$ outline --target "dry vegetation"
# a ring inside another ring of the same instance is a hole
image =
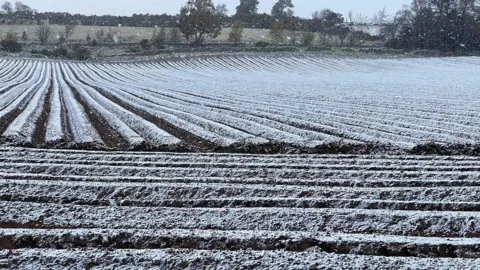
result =
[[[118,38],[118,42],[125,43],[139,43],[144,39],[151,39],[155,32],[155,28],[139,27],[116,27],[94,26],[88,26],[78,25],[73,31],[66,41],[86,42],[87,35],[96,40],[96,34],[102,31],[105,35],[110,34]],[[38,27],[37,25],[0,25],[0,36],[4,36],[9,31],[15,31],[20,37],[25,32],[28,38],[25,42],[30,43],[38,43],[35,32]],[[243,32],[242,42],[251,43],[261,41],[272,42],[269,33],[270,29],[254,29],[246,28]],[[341,43],[338,37],[322,36],[315,32],[315,39],[314,44],[321,45],[339,45]],[[56,43],[65,34],[65,26],[61,25],[51,25],[53,34],[50,43]],[[216,42],[227,42],[232,28],[223,28],[221,33],[217,38],[212,41]],[[300,42],[302,34],[301,32],[286,32],[285,42],[290,42],[290,37]]]
[[[74,31],[69,38],[69,40],[80,41],[85,41],[89,34],[95,40],[95,34],[103,30],[105,34],[110,32],[119,37],[120,41],[127,43],[138,43],[143,39],[151,39],[154,34],[155,30],[154,28],[139,27],[113,27],[91,26],[78,26]],[[30,42],[37,42],[35,35],[36,25],[0,25],[0,34],[6,33],[11,30],[12,30],[20,34],[25,31],[27,33]],[[245,29],[243,41],[246,42],[253,42],[268,39],[269,33],[269,29]],[[53,33],[54,31],[53,41],[57,40],[65,30],[65,27],[61,25],[52,25]],[[227,42],[230,31],[230,28],[224,28],[219,36],[214,40],[220,42]]]
[[[480,159],[473,157],[395,156],[342,156],[195,154],[128,153],[0,148],[0,193],[0,268],[9,269],[90,269],[393,269],[478,269],[479,261],[479,177]]]

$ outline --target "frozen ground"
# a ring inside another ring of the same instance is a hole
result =
[[[476,269],[479,263],[480,229],[480,158],[466,156],[444,157],[434,156],[306,155],[197,154],[52,150],[37,150],[18,148],[0,148],[0,268],[13,269],[139,269],[309,269]]]
[[[120,63],[86,63],[6,59],[0,60],[0,174],[0,269],[266,269],[478,269],[480,254],[480,170],[479,147],[480,115],[477,78],[480,70],[479,58],[381,59],[351,59],[313,56],[277,57],[252,55],[164,59],[156,61]],[[174,153],[137,152],[133,150],[178,151]],[[334,155],[298,155],[297,153],[329,153]],[[454,156],[425,155],[438,154],[469,154]]]
[[[166,59],[153,62],[113,63],[84,63],[5,59],[0,61],[0,126],[1,142],[7,145],[63,148],[188,150],[203,151],[284,152],[299,150],[332,153],[365,153],[380,152],[389,153],[430,151],[425,145],[447,145],[461,149],[475,149],[480,141],[480,115],[477,78],[480,71],[480,61],[477,57],[455,58],[404,59],[340,59],[329,57],[292,57],[233,56],[216,58],[209,57]]]

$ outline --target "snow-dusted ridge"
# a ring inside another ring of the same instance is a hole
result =
[[[381,269],[392,266],[408,269],[413,266],[412,256],[425,270],[430,266],[439,269],[462,266],[475,269],[479,254],[480,218],[480,159],[472,156],[318,155],[248,155],[244,154],[113,152],[74,150],[46,150],[19,148],[0,148],[0,249],[7,249],[9,253],[0,253],[0,266],[16,268],[29,264],[55,267],[59,264],[84,267],[92,262],[83,255],[71,259],[80,250],[103,257],[94,261],[97,267],[136,265],[142,267],[170,264],[174,269],[189,269],[213,258],[231,258],[222,262],[214,260],[216,266],[227,269],[233,265],[261,269],[275,266],[282,261],[286,266],[293,262],[302,269],[322,262],[338,268],[356,269],[353,265],[369,265]],[[27,257],[34,254],[44,254],[41,261]],[[152,255],[154,251],[163,256],[160,260]],[[125,258],[126,251],[136,256]],[[176,259],[187,263],[181,266]]]
[[[381,59],[367,60],[312,57],[231,57],[199,58],[123,63],[84,63],[56,61],[0,59],[0,269],[325,269],[478,269],[480,254],[480,109],[479,90],[480,58]]]
[[[381,59],[364,60],[312,57],[288,57],[233,56],[217,58],[196,58],[135,63],[85,63],[24,60],[1,60],[0,65],[0,140],[9,144],[73,148],[132,150],[151,149],[177,149],[255,152],[288,152],[294,149],[323,149],[316,152],[360,153],[412,151],[416,153],[434,153],[444,151],[441,147],[451,145],[461,153],[475,152],[480,142],[480,116],[477,75],[480,71],[479,58]],[[432,143],[437,146],[425,146]]]

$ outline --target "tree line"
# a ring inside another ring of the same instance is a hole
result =
[[[307,46],[311,45],[315,39],[315,33],[322,36],[337,36],[342,44],[348,39],[352,45],[360,38],[376,39],[370,35],[352,27],[354,25],[365,24],[368,22],[353,19],[352,13],[348,25],[342,14],[334,12],[328,9],[313,12],[311,19],[303,19],[294,15],[294,5],[292,0],[278,0],[273,6],[270,14],[258,14],[259,0],[240,0],[235,14],[229,18],[227,9],[225,5],[214,6],[212,0],[188,0],[181,9],[179,17],[179,25],[180,29],[187,39],[192,41],[195,44],[201,44],[205,38],[216,38],[220,33],[222,28],[227,20],[232,27],[229,37],[229,41],[234,42],[240,42],[244,28],[263,28],[270,29],[270,40],[276,43],[284,43],[288,35],[288,41],[292,44],[301,44]],[[302,33],[298,38],[298,32]],[[285,31],[289,31],[287,36]]]
[[[414,0],[410,6],[406,6],[395,15],[393,22],[382,29],[382,33],[387,41],[387,46],[409,50],[416,49],[420,49],[450,51],[480,51],[480,0]]]
[[[480,0],[413,0],[411,6],[406,6],[395,15],[394,19],[390,20],[384,9],[376,13],[372,22],[381,25],[381,35],[389,47],[411,50],[420,49],[450,51],[480,51]],[[281,41],[283,29],[304,31],[302,38],[302,43],[312,39],[311,32],[326,33],[339,36],[342,42],[350,35],[352,41],[356,36],[365,34],[345,25],[345,20],[342,15],[326,9],[312,14],[312,19],[302,20],[294,16],[292,0],[278,0],[272,8],[270,26],[270,35],[273,40]],[[220,32],[222,21],[226,14],[221,14],[220,10],[226,12],[225,8],[215,8],[211,0],[190,0],[182,8],[180,15],[180,28],[187,38],[194,37],[195,43],[201,43],[205,35],[215,38]],[[258,9],[259,0],[241,0],[232,19],[235,21],[231,35],[243,27],[254,27]],[[361,17],[356,20],[360,24],[368,20]],[[350,23],[354,23],[351,12],[349,16]]]
[[[2,5],[3,12],[1,16],[5,23],[29,23],[41,25],[45,23],[63,25],[73,25],[77,24],[101,26],[123,26],[146,27],[175,28],[180,30],[185,38],[195,44],[201,44],[207,38],[216,38],[223,27],[232,27],[229,40],[233,42],[240,42],[244,28],[254,28],[271,29],[271,37],[274,42],[279,43],[285,40],[285,31],[305,31],[302,43],[311,43],[314,32],[321,32],[330,35],[339,35],[343,41],[351,30],[344,25],[345,20],[340,13],[336,13],[328,9],[314,12],[311,19],[302,18],[295,16],[293,0],[278,0],[273,6],[270,14],[258,13],[259,0],[240,0],[234,15],[230,16],[226,5],[220,5],[214,6],[212,0],[188,0],[182,7],[178,15],[169,15],[133,14],[133,16],[112,16],[108,15],[102,16],[49,12],[41,13],[30,7],[20,2],[13,4],[6,2]],[[154,43],[161,44],[161,35],[156,35]],[[68,38],[68,31],[61,37]],[[292,43],[297,42],[294,37]]]
[[[46,21],[50,23],[70,26],[74,24],[108,26],[160,27],[160,31],[151,41],[156,44],[164,44],[165,28],[175,29],[169,35],[178,37],[181,33],[185,39],[193,44],[202,44],[206,39],[218,37],[223,27],[231,27],[229,42],[240,42],[245,28],[257,28],[270,29],[270,39],[277,44],[285,41],[285,31],[302,32],[299,42],[295,36],[290,42],[308,45],[312,43],[316,35],[326,35],[337,36],[343,45],[346,40],[353,44],[355,39],[372,37],[351,26],[370,23],[381,26],[380,38],[384,40],[389,47],[409,50],[418,49],[427,49],[451,51],[467,50],[472,51],[480,50],[480,0],[412,0],[412,4],[403,8],[394,16],[390,17],[383,8],[370,19],[364,15],[349,13],[347,19],[341,14],[327,9],[312,12],[312,18],[306,19],[295,16],[293,0],[278,0],[272,7],[270,14],[258,12],[259,0],[239,0],[234,15],[230,16],[226,5],[214,5],[212,0],[187,0],[177,15],[169,15],[133,14],[133,16],[102,16],[49,12],[41,13],[18,1],[14,3],[6,2],[2,5],[3,13],[0,17],[7,23],[24,23],[28,21],[41,25]],[[68,38],[69,30],[65,30],[64,38]]]
[[[0,15],[4,22],[14,24],[27,21],[37,24],[47,20],[52,24],[66,25],[77,22],[89,26],[109,26],[152,27],[158,26],[171,27],[177,27],[181,14],[172,15],[164,14],[160,15],[154,14],[133,14],[132,16],[92,15],[73,14],[62,12],[40,12],[20,2],[13,4],[10,2],[5,2],[2,6],[3,14]],[[243,23],[246,28],[257,28],[268,29],[274,21],[281,20],[285,25],[285,29],[292,30],[300,29],[307,25],[312,24],[314,19],[308,19],[295,16],[293,10],[294,6],[291,0],[280,0],[273,6],[270,14],[264,13],[258,13],[259,0],[240,0],[234,15],[228,17],[228,11],[225,5],[220,5],[212,7],[221,15],[220,21],[223,26],[230,26],[239,21]],[[331,14],[324,15],[326,20],[332,19],[335,23],[340,23],[344,21],[341,14],[328,10]],[[212,1],[194,1],[198,7],[214,6]],[[184,6],[189,6],[190,1]]]
[[[40,12],[20,2],[13,3],[6,1],[1,7],[2,11],[3,11],[0,17],[4,23],[11,24],[40,24],[43,22],[47,21],[51,24],[66,25],[73,24],[75,23],[90,26],[108,26],[115,27],[120,25],[124,26],[139,27],[153,27],[156,25],[163,25],[168,27],[172,27],[176,25],[178,20],[178,15],[170,15],[164,14],[160,15],[154,14],[134,14],[131,16],[122,16],[104,15],[100,16],[96,15],[71,14],[66,12]]]

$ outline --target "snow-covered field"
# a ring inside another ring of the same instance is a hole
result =
[[[313,149],[333,144],[360,148],[365,145],[375,145],[387,149],[408,150],[427,143],[462,145],[477,145],[480,141],[480,103],[478,77],[480,73],[480,58],[380,59],[344,59],[320,57],[299,57],[234,56],[228,57],[182,58],[149,62],[108,63],[84,63],[26,60],[0,60],[0,128],[1,140],[3,144],[42,147],[113,149],[192,149],[205,151],[262,145],[287,145],[292,148]]]
[[[449,157],[430,156],[348,155],[283,155],[201,154],[43,150],[16,148],[0,148],[0,267],[11,269],[106,269],[131,268],[166,269],[386,269],[475,269],[479,266],[480,248],[480,158],[463,156]]]
[[[145,62],[101,63],[0,59],[0,257],[0,269],[139,269],[477,269],[480,264],[480,167],[480,107],[479,89],[480,58],[376,59],[352,59],[312,56],[250,56],[179,58]],[[424,155],[449,149],[470,149],[469,156]],[[132,150],[160,150],[166,153],[139,152]],[[314,155],[310,153],[333,153],[337,155]],[[311,155],[290,154],[302,151]]]

